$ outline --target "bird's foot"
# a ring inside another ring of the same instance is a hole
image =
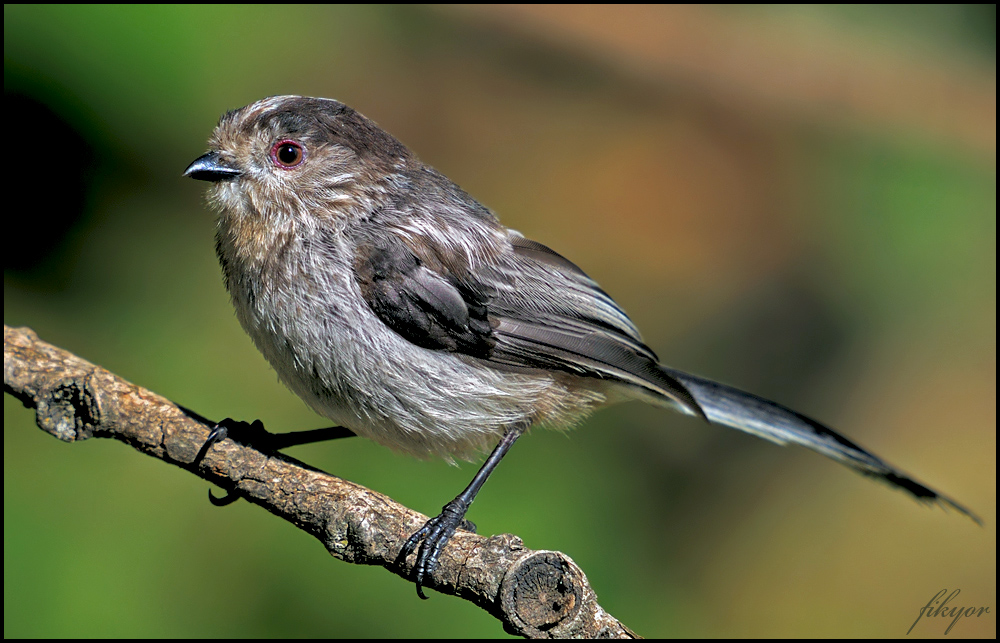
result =
[[[269,444],[276,436],[268,432],[260,420],[256,420],[251,423],[227,418],[215,424],[192,464],[196,465],[205,457],[212,446],[230,437],[241,444],[252,445],[262,451],[273,451]],[[214,506],[225,506],[231,504],[240,498],[240,494],[233,489],[229,489],[227,495],[220,498],[214,495],[211,490],[208,491],[209,499]]]
[[[438,564],[438,557],[458,528],[475,533],[476,527],[474,523],[463,519],[470,505],[459,497],[444,506],[441,513],[428,521],[405,542],[397,558],[397,562],[402,565],[410,554],[416,550],[416,559],[413,569],[414,579],[418,596],[422,599],[427,599],[422,588]]]
[[[267,452],[276,450],[276,443],[278,436],[267,431],[261,420],[257,419],[250,423],[230,418],[226,418],[217,423],[212,429],[202,449],[207,452],[207,448],[227,438],[231,438],[238,443],[253,447],[261,451]]]

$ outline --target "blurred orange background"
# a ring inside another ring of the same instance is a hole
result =
[[[235,321],[213,252],[213,220],[200,185],[179,175],[202,151],[219,114],[269,95],[290,93],[338,98],[375,120],[514,227],[575,261],[626,309],[665,363],[750,390],[818,418],[982,515],[985,526],[929,508],[817,456],[636,404],[606,409],[570,433],[537,431],[514,448],[469,513],[482,533],[516,532],[532,548],[562,550],[583,567],[605,608],[644,637],[893,637],[905,635],[922,607],[941,589],[962,590],[953,606],[990,606],[990,614],[958,622],[949,636],[996,638],[996,160],[995,5],[821,7],[74,7],[4,6],[5,102],[12,139],[11,221],[4,273],[4,319],[210,417],[259,418],[276,432],[326,425],[281,385]],[[107,440],[65,445],[34,429],[34,415],[4,395],[4,622],[6,637],[293,637],[500,636],[500,624],[472,604],[438,594],[419,602],[410,584],[382,570],[342,564],[305,534],[244,502],[221,510],[207,503],[205,482]],[[466,485],[477,465],[414,461],[361,439],[296,448],[289,454],[431,514]],[[910,636],[943,636],[947,625],[941,618],[918,622]]]

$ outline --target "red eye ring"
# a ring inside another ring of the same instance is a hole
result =
[[[303,163],[305,156],[305,150],[301,144],[293,140],[284,139],[275,143],[272,147],[270,154],[272,162],[278,167],[284,169],[292,169]]]

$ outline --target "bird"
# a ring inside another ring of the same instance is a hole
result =
[[[672,409],[706,422],[734,428],[781,445],[798,444],[908,493],[918,500],[952,508],[982,524],[974,512],[913,478],[827,426],[779,403],[662,364],[623,309],[576,264],[544,245],[502,225],[497,216],[370,119],[340,101],[291,95],[269,97],[222,115],[207,148],[182,175],[210,183],[208,201],[217,214],[216,251],[238,320],[283,383],[318,414],[384,446],[420,457],[469,458],[492,449],[470,484],[402,544],[399,561],[416,554],[412,574],[421,599],[441,552],[459,527],[484,483],[517,440],[535,425],[565,429],[600,407],[631,399]],[[205,447],[226,434],[219,426]]]

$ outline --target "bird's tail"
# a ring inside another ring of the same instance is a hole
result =
[[[982,527],[982,520],[974,513],[962,505],[915,480],[823,424],[781,405],[731,387],[677,370],[660,366],[668,375],[683,384],[697,402],[710,422],[738,429],[779,444],[798,444],[844,464],[861,473],[881,480],[894,487],[904,489],[920,501],[952,508],[967,516]]]

